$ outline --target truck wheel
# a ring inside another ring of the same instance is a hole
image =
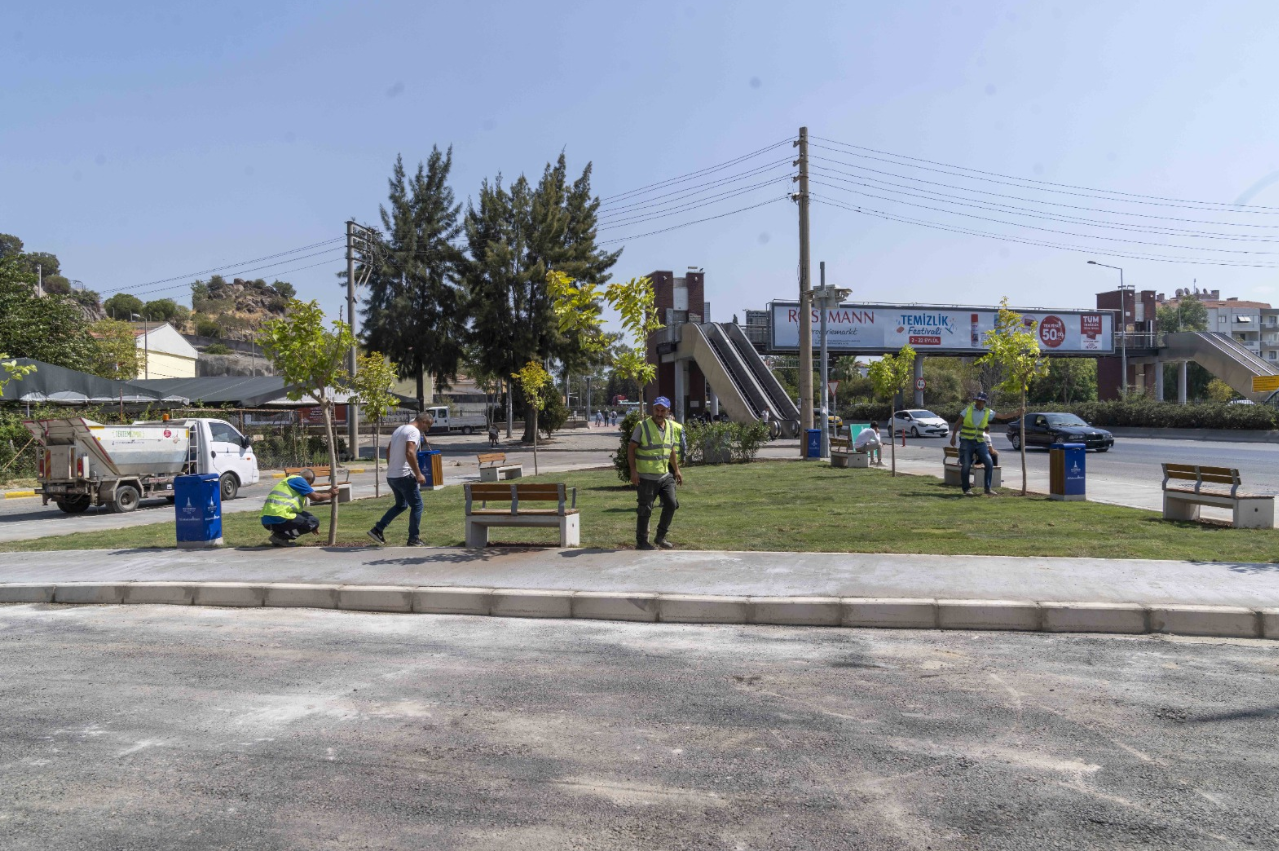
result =
[[[126,484],[116,487],[114,500],[110,505],[112,511],[116,513],[127,513],[137,509],[140,499],[140,492],[135,486]]]
[[[87,510],[91,503],[91,498],[87,495],[80,495],[56,501],[59,509],[68,514],[77,514],[82,513]]]
[[[469,436],[474,433],[474,429],[469,426],[463,428],[463,435]]]
[[[237,498],[239,485],[237,478],[232,474],[228,473],[223,475],[220,479],[221,500],[225,502]]]

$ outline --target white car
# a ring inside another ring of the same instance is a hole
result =
[[[949,436],[949,425],[944,419],[929,410],[919,409],[897,411],[894,416],[894,433],[905,433],[912,437],[919,437],[923,436],[944,438]]]

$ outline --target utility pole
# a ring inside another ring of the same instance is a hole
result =
[[[800,457],[806,456],[807,430],[813,428],[813,363],[811,314],[810,243],[808,163],[808,127],[801,127],[796,145],[799,149],[798,166],[798,192],[794,197],[799,207],[799,299],[800,303],[799,320],[799,382],[801,435],[800,446]]]
[[[346,223],[346,252],[348,285],[347,290],[347,319],[353,336],[355,332],[355,231],[356,223],[349,219]],[[348,396],[347,412],[348,424],[348,449],[354,462],[359,460],[359,428],[357,407]],[[353,341],[348,358],[348,372],[353,378],[356,374],[356,363],[357,347]]]
[[[44,295],[42,287],[42,264],[37,263],[37,286],[36,293],[38,297],[42,297]]]
[[[830,455],[828,373],[827,318],[829,307],[826,292],[825,261],[819,263],[820,277],[820,291],[823,295],[820,304],[820,374],[821,388],[820,392],[821,404],[821,447],[820,454],[822,459],[828,459]]]

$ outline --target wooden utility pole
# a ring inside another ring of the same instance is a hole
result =
[[[355,237],[356,222],[346,221],[346,252],[348,285],[347,290],[347,322],[354,338],[355,330]],[[348,396],[347,410],[348,426],[348,448],[352,461],[359,461],[359,424],[357,407]],[[348,372],[353,378],[356,374],[357,362],[357,345],[353,342],[348,357]]]
[[[800,441],[800,456],[804,457],[807,450],[807,430],[813,428],[813,361],[811,311],[810,245],[808,165],[808,129],[801,126],[796,144],[799,150],[798,164],[798,193],[793,196],[799,206],[799,302],[799,407],[801,428]]]

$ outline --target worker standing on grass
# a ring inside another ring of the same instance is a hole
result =
[[[282,547],[291,545],[301,534],[310,533],[319,534],[320,519],[302,509],[308,499],[312,503],[329,502],[340,493],[335,483],[327,492],[316,491],[312,486],[316,475],[310,468],[303,468],[297,476],[285,478],[270,491],[266,499],[261,517],[262,526],[271,532],[270,543],[274,546]]]
[[[637,513],[636,548],[640,550],[671,549],[675,546],[666,538],[675,513],[679,506],[675,486],[682,483],[679,453],[679,438],[674,423],[669,417],[671,403],[667,397],[659,396],[652,405],[652,415],[639,423],[631,434],[628,446],[628,457],[631,483],[637,487]],[[649,543],[649,523],[655,499],[660,499],[662,507],[654,543]]]
[[[1008,421],[1020,415],[1021,410],[1005,417],[997,417],[994,411],[987,407],[988,397],[985,392],[979,392],[972,403],[963,410],[959,418],[951,427],[950,446],[955,446],[957,436],[960,443],[961,485],[964,496],[973,496],[970,475],[974,454],[981,460],[984,467],[984,494],[991,496],[999,495],[992,487],[992,480],[994,463],[989,450],[988,429],[991,423]]]

